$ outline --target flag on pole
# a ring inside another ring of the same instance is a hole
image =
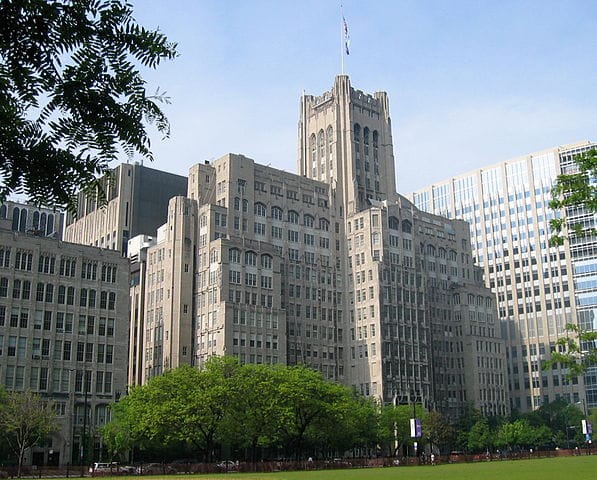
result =
[[[346,55],[350,54],[349,50],[350,44],[350,40],[348,28],[346,20],[343,15],[343,19],[344,39]]]

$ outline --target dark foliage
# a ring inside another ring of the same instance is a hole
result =
[[[123,152],[152,160],[146,124],[151,123],[166,137],[169,133],[169,123],[158,105],[165,97],[148,95],[138,67],[155,68],[162,60],[176,57],[176,46],[158,31],[148,30],[134,22],[131,5],[121,0],[1,0],[0,9],[0,201],[12,193],[26,194],[34,203],[65,206],[74,212],[74,194],[83,187],[92,192],[97,188],[96,178],[108,170],[110,162]]]

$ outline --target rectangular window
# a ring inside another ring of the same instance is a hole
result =
[[[63,351],[63,360],[68,361],[72,360],[71,359],[71,343],[70,341],[66,341],[64,342]]]
[[[80,362],[84,361],[85,357],[85,343],[81,342],[78,342],[77,345],[77,355],[76,360]]]
[[[113,352],[114,346],[112,345],[106,345],[105,362],[107,364],[112,364],[113,362]]]

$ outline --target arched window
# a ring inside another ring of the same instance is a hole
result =
[[[256,266],[257,258],[257,256],[255,252],[251,251],[247,251],[246,253],[245,251],[245,265],[250,266]]]
[[[435,256],[435,254],[436,250],[434,246],[429,244],[428,246],[427,244],[427,254],[431,256]]]
[[[373,147],[376,148],[378,147],[378,139],[379,135],[377,130],[374,130],[372,136],[373,143]]]
[[[389,229],[395,230],[399,230],[399,221],[396,217],[392,216],[390,216],[388,220],[389,225]]]
[[[326,134],[327,138],[328,150],[328,155],[332,155],[333,135],[333,130],[331,126],[332,125],[328,126]]]
[[[15,207],[13,210],[12,221],[12,230],[14,231],[18,231],[19,227],[20,211],[20,209]]]
[[[314,223],[314,217],[308,214],[305,214],[304,217],[304,226],[309,227],[313,227]]]
[[[277,206],[273,206],[271,209],[271,213],[272,219],[279,220],[283,220],[283,210],[279,207]]]
[[[320,130],[318,135],[318,139],[319,159],[323,159],[325,155],[325,137],[323,129],[321,130]]]
[[[357,123],[355,123],[354,128],[354,140],[356,143],[360,142],[361,138],[361,128],[359,124]]]
[[[242,204],[242,211],[245,213],[249,212],[248,211],[248,203],[249,203],[247,199],[243,199]]]
[[[288,222],[295,224],[299,224],[299,215],[296,211],[292,210],[289,210],[288,215]]]
[[[39,227],[44,233],[46,230],[46,221],[47,215],[44,213],[42,213],[40,219],[40,223]]]
[[[237,197],[235,197],[234,200],[234,210],[239,211],[240,209],[240,199]]]
[[[365,127],[363,130],[363,135],[364,143],[365,145],[369,145],[369,135],[370,131],[368,127]]]
[[[446,258],[446,250],[442,247],[441,246],[438,250],[438,254],[439,258],[444,259]]]
[[[1,205],[0,208],[0,218],[5,219],[6,219],[7,215],[7,209],[6,205]]]
[[[218,250],[214,248],[215,249],[211,249],[210,254],[210,263],[213,263],[218,262],[219,254]]]
[[[454,261],[458,260],[457,259],[457,254],[455,250],[450,250],[449,253],[449,260]]]
[[[262,255],[261,256],[261,267],[265,269],[271,269],[272,267],[272,258],[270,255],[264,254]]]
[[[34,230],[38,230],[39,228],[39,212],[37,211],[36,210],[33,214],[32,227]]]
[[[310,146],[311,162],[316,162],[316,150],[317,152],[316,138],[315,134],[311,134],[309,142]]]
[[[325,231],[329,231],[329,222],[328,220],[324,218],[320,218],[319,221],[319,229]]]
[[[229,251],[229,262],[232,263],[240,263],[241,259],[240,250],[236,248],[230,248]]]
[[[412,231],[412,224],[410,221],[406,220],[405,219],[402,223],[402,231],[405,233],[411,233]]]
[[[261,202],[257,202],[254,206],[254,214],[257,216],[266,217],[267,215],[267,210],[266,206],[262,203]]]
[[[53,233],[54,231],[54,215],[52,214],[48,214],[47,220],[46,233],[48,235]]]
[[[27,209],[23,208],[20,213],[19,231],[24,232],[26,231],[27,221],[27,217],[28,213]]]

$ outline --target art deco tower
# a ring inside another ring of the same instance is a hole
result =
[[[386,92],[378,92],[372,95],[353,89],[347,75],[336,76],[334,88],[320,96],[302,95],[298,137],[299,146],[298,157],[298,169],[300,175],[330,184],[335,205],[339,208],[337,213],[342,216],[364,210],[370,206],[369,199],[382,200],[393,198],[396,193],[393,148],[388,98]]]

